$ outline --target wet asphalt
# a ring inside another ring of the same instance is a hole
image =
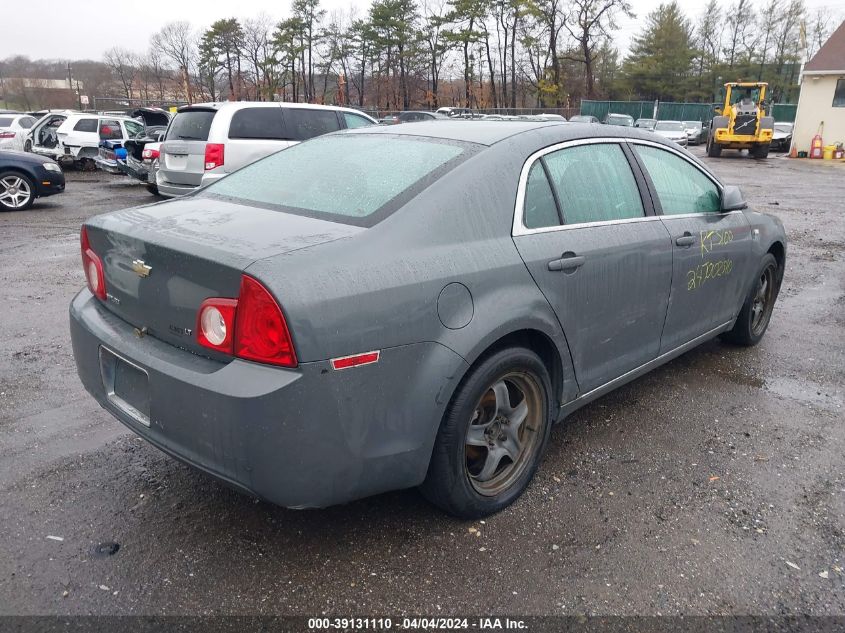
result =
[[[740,185],[754,207],[781,217],[789,236],[786,278],[768,333],[759,347],[747,349],[712,341],[579,411],[553,432],[544,463],[527,493],[511,508],[485,521],[463,522],[443,516],[411,489],[324,510],[290,511],[245,497],[170,459],[126,430],[87,395],[76,376],[68,332],[67,307],[84,282],[78,247],[79,222],[94,214],[149,202],[151,196],[136,182],[99,173],[69,173],[66,194],[44,200],[28,211],[0,215],[0,614],[257,614],[336,615],[469,614],[845,614],[845,165],[778,158],[757,161],[728,152],[721,159],[704,159],[725,182]]]

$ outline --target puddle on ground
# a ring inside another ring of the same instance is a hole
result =
[[[805,379],[799,380],[783,377],[772,377],[765,380],[764,388],[773,394],[827,409],[835,410],[843,407],[843,399],[839,394],[831,393],[831,388]]]

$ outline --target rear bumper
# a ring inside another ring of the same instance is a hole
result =
[[[138,434],[167,453],[238,488],[279,505],[291,507],[323,507],[386,491],[418,485],[424,479],[437,430],[450,395],[465,368],[465,360],[438,343],[422,343],[383,350],[379,363],[335,372],[326,361],[303,363],[296,369],[281,369],[239,360],[223,363],[198,356],[150,337],[136,338],[132,327],[105,309],[86,289],[77,295],[70,306],[71,335],[78,372],[85,387],[105,409]],[[141,369],[148,377],[149,427],[106,392],[99,358],[103,347]]]
[[[114,159],[110,159],[98,156],[94,160],[96,165],[101,170],[113,174],[122,174],[126,173],[122,168],[123,164],[121,161]]]
[[[185,195],[197,190],[200,186],[176,184],[169,182],[163,179],[160,174],[156,177],[156,182],[158,189],[160,195],[166,197],[177,197]]]

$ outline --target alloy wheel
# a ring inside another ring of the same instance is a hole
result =
[[[751,312],[751,328],[753,335],[758,336],[765,330],[772,312],[774,302],[775,282],[775,266],[770,264],[764,268],[759,277],[755,294],[752,301]]]
[[[530,374],[519,372],[510,372],[492,383],[482,396],[474,410],[467,431],[465,442],[465,468],[471,484],[478,493],[487,496],[492,496],[502,493],[515,483],[533,460],[536,448],[543,438],[543,397],[539,382]]]
[[[13,175],[8,175],[0,180],[0,203],[9,208],[15,209],[22,208],[29,203],[32,193],[31,186],[26,180],[19,176]]]

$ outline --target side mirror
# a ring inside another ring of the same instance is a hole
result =
[[[722,193],[721,210],[725,212],[746,209],[748,205],[744,198],[740,189],[736,186],[726,186]]]

